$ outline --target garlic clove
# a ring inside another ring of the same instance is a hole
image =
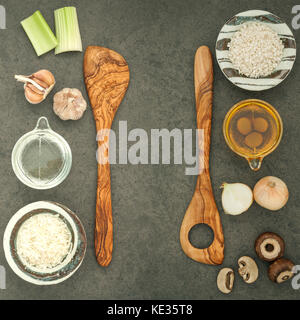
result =
[[[225,213],[232,215],[238,215],[248,210],[253,202],[253,195],[252,191],[250,187],[244,184],[240,183],[234,183],[230,184],[226,183],[223,183],[222,188],[223,188],[222,197],[222,205]]]
[[[46,89],[54,85],[55,84],[55,80],[54,76],[50,71],[43,69],[38,71],[31,76],[35,79],[37,80],[35,81],[40,81],[41,83],[40,85],[44,87],[43,83],[47,85]]]
[[[55,85],[55,79],[53,75],[50,71],[44,69],[36,72],[31,75],[27,76],[19,75],[14,75],[16,80],[24,83],[24,87],[25,97],[29,103],[36,104],[42,102],[47,96]]]
[[[253,191],[255,201],[264,208],[274,211],[281,209],[287,203],[289,196],[289,192],[286,184],[280,179],[276,177],[272,176],[268,176],[259,180],[256,184]]]
[[[28,102],[32,104],[37,104],[43,101],[44,99],[44,94],[39,93],[39,92],[33,85],[29,84],[27,86],[26,84],[24,89],[25,95],[25,97]]]

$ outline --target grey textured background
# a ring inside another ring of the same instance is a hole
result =
[[[179,242],[179,230],[183,216],[193,193],[196,177],[184,175],[185,165],[116,165],[112,167],[112,199],[115,231],[113,261],[107,269],[99,267],[94,257],[93,238],[95,203],[96,169],[95,151],[96,147],[94,121],[89,107],[82,120],[75,122],[63,122],[52,112],[52,97],[55,92],[65,87],[78,87],[86,96],[82,73],[83,53],[67,53],[56,56],[51,51],[38,59],[19,22],[39,8],[50,26],[54,27],[53,10],[66,5],[76,5],[78,12],[83,45],[103,45],[119,52],[127,59],[131,73],[130,87],[116,117],[113,129],[117,130],[119,120],[128,120],[128,129],[143,128],[149,133],[151,128],[195,128],[193,62],[196,49],[205,43],[213,50],[218,32],[226,20],[236,13],[249,9],[264,9],[280,16],[290,25],[292,17],[291,8],[298,2],[277,0],[230,1],[176,0],[100,0],[96,1],[0,0],[7,10],[7,30],[0,30],[0,107],[1,115],[0,138],[0,174],[1,178],[0,199],[0,238],[10,218],[16,211],[28,203],[40,200],[52,200],[62,203],[77,213],[84,225],[88,236],[88,250],[82,266],[74,276],[61,284],[49,287],[37,287],[18,278],[7,265],[1,245],[0,248],[0,264],[7,268],[7,290],[0,290],[0,299],[299,299],[300,291],[293,290],[290,283],[279,285],[271,283],[266,276],[267,266],[259,260],[260,276],[256,283],[247,286],[237,275],[233,293],[225,297],[216,289],[216,277],[220,267],[205,266],[188,259],[181,250]],[[225,234],[225,258],[223,266],[236,267],[236,261],[242,255],[255,256],[253,245],[255,238],[263,231],[276,231],[286,240],[286,256],[300,265],[299,194],[299,83],[300,61],[297,59],[292,73],[280,86],[265,92],[253,93],[236,88],[226,80],[215,63],[215,72],[211,161],[211,174],[216,200],[219,207]],[[73,150],[73,165],[70,175],[60,186],[48,191],[37,191],[20,184],[12,170],[10,160],[12,148],[19,137],[33,128],[41,115],[48,117],[51,127],[66,138]],[[263,99],[276,106],[284,121],[284,138],[277,150],[265,159],[261,170],[256,173],[250,171],[246,161],[233,154],[225,144],[222,134],[222,121],[229,108],[240,100],[253,97]],[[225,216],[221,208],[219,187],[222,182],[243,182],[253,186],[258,179],[267,175],[275,175],[285,180],[290,190],[290,199],[286,207],[277,213],[269,212],[254,204],[248,212],[238,217]],[[28,74],[45,67],[54,73],[57,83],[54,90],[42,104],[34,106],[26,102],[21,85],[14,80],[14,74]],[[203,229],[193,232],[192,239],[195,244],[208,243],[212,236]],[[298,41],[300,30],[294,32]]]

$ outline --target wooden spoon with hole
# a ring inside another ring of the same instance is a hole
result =
[[[126,61],[121,55],[116,52],[106,48],[95,46],[88,46],[85,52],[84,61],[84,75],[85,83],[91,106],[93,110],[94,118],[96,123],[98,146],[98,150],[97,154],[98,160],[98,172],[97,193],[96,210],[95,233],[95,252],[98,263],[103,266],[108,266],[112,259],[113,239],[113,228],[112,217],[111,194],[110,165],[108,161],[109,149],[109,132],[116,112],[125,94],[129,84],[129,69]]]
[[[195,56],[194,69],[195,95],[196,101],[197,129],[203,129],[198,131],[199,169],[199,173],[194,194],[186,212],[181,226],[180,235],[180,240],[182,248],[186,255],[197,262],[214,265],[218,265],[222,263],[224,258],[224,239],[221,222],[217,207],[214,198],[209,171],[209,161],[210,143],[212,108],[213,86],[213,66],[211,53],[208,47],[202,45],[197,51]],[[190,243],[189,236],[189,232],[196,224],[206,224],[214,231],[214,240],[208,248],[202,249],[196,248]]]

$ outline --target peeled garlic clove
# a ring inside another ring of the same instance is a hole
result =
[[[55,79],[53,75],[50,71],[42,69],[36,72],[29,76],[15,75],[16,80],[24,83],[24,88],[25,96],[28,102],[32,104],[36,104],[42,102],[47,96],[55,85]]]
[[[268,176],[259,180],[255,186],[253,192],[255,201],[261,206],[267,209],[271,210],[276,211],[280,209],[287,203],[289,196],[289,192],[286,184],[280,179],[276,177],[272,176]]]
[[[250,187],[244,184],[240,183],[234,183],[230,184],[226,183],[223,183],[222,188],[223,188],[222,197],[222,205],[224,210],[226,214],[238,215],[248,210],[251,205],[253,201],[253,195],[252,191]]]

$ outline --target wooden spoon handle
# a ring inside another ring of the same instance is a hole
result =
[[[194,67],[194,74],[195,96],[196,103],[197,123],[197,129],[203,130],[200,134],[198,141],[199,153],[199,175],[204,172],[209,174],[209,161],[210,147],[211,125],[212,110],[213,90],[213,65],[211,53],[208,47],[202,45],[196,52],[195,56]]]
[[[197,51],[195,56],[194,73],[195,90],[197,121],[198,136],[199,164],[199,173],[195,191],[191,202],[187,210],[181,226],[180,235],[180,239],[183,250],[188,256],[196,261],[203,263],[216,265],[221,264],[224,258],[224,239],[221,222],[217,207],[214,199],[209,170],[210,137],[211,131],[212,103],[213,93],[213,65],[211,53],[208,47],[202,46]],[[196,224],[206,224],[210,226],[214,233],[214,239],[211,245],[207,248],[203,249],[196,248],[189,242],[189,232]]]

